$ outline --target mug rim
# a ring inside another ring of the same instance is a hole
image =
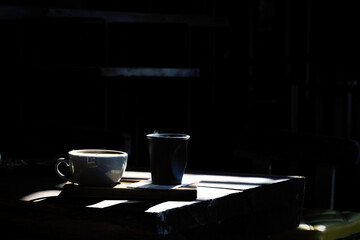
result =
[[[68,152],[69,155],[77,156],[94,157],[93,152],[114,153],[117,154],[119,154],[119,156],[128,156],[128,154],[126,152],[117,150],[103,149],[74,149]],[[100,156],[95,156],[98,157],[116,157],[113,155],[98,155]],[[79,152],[83,154],[75,154]]]
[[[146,135],[148,139],[153,138],[159,138],[176,139],[182,139],[186,140],[190,138],[190,135],[178,133],[151,133]]]

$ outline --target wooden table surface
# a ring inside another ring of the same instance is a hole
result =
[[[197,197],[192,201],[174,200],[123,199],[121,198],[105,199],[89,197],[64,197],[61,192],[65,183],[53,185],[48,184],[45,188],[32,192],[28,191],[17,200],[8,198],[0,198],[0,229],[4,236],[10,236],[17,239],[151,239],[222,239],[237,237],[244,239],[263,239],[270,234],[286,230],[297,226],[299,222],[303,204],[304,192],[304,177],[298,177],[284,176],[194,172],[185,174],[183,182],[196,183],[197,189]],[[135,179],[142,180],[150,178],[150,172],[132,171],[126,171],[122,179]],[[38,176],[36,181],[31,177],[27,177],[28,185],[49,181],[45,178]],[[1,186],[4,190],[6,185],[11,186],[11,179],[4,183],[5,178],[1,178]],[[9,191],[9,187],[4,192]]]

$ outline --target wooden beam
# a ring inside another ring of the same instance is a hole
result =
[[[153,14],[128,12],[104,11],[77,9],[51,8],[16,6],[0,6],[0,19],[19,19],[29,17],[46,17],[53,18],[51,17],[72,18],[96,18],[103,19],[108,22],[143,23],[184,23],[190,26],[225,27],[229,25],[229,21],[227,17],[216,17],[200,15]]]
[[[101,69],[101,75],[105,77],[179,77],[183,78],[200,77],[200,70],[196,68],[154,68],[134,67],[105,67]]]

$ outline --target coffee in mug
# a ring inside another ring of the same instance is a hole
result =
[[[127,165],[128,154],[125,152],[115,150],[93,149],[83,149],[81,150],[73,150],[68,153],[68,159],[60,158],[56,161],[55,170],[59,177],[65,180],[85,186],[96,186],[103,187],[107,186],[112,187],[119,183],[122,177]],[[70,168],[71,176],[69,177],[63,174],[59,169],[59,165],[64,163]]]

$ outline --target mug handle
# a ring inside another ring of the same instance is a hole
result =
[[[68,159],[62,158],[58,158],[55,164],[55,170],[57,174],[60,178],[64,180],[73,182],[73,179],[70,178],[66,176],[62,173],[61,173],[59,169],[59,165],[63,163],[67,165],[69,168],[70,166],[70,164]]]

